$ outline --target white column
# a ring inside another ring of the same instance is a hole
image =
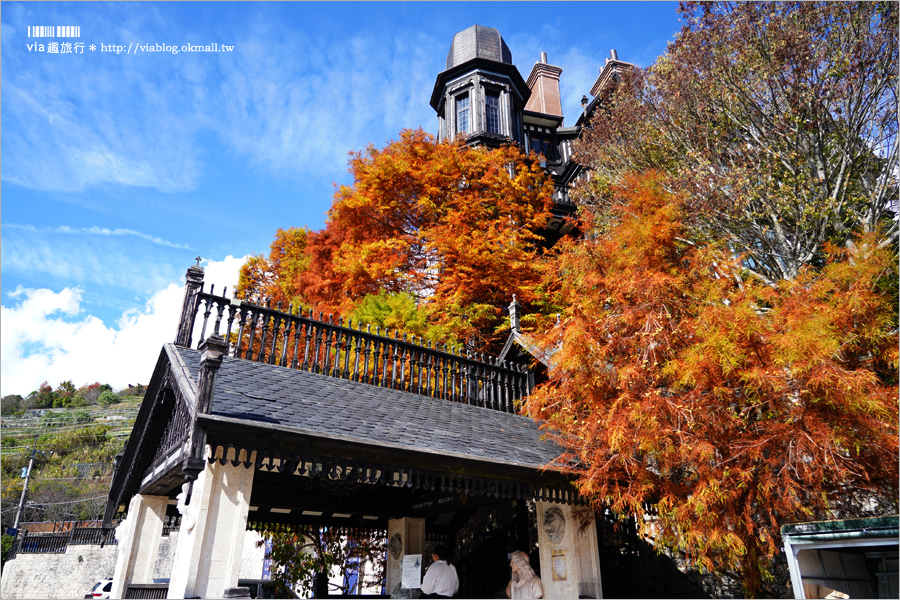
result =
[[[806,598],[805,590],[803,586],[802,577],[800,571],[798,557],[797,555],[799,550],[792,544],[790,536],[786,535],[783,538],[785,551],[789,568],[794,596],[794,598],[801,599]]]
[[[425,547],[425,524],[424,519],[407,517],[398,519],[389,519],[388,526],[388,545],[386,579],[386,593],[391,594],[397,584],[401,583],[402,561],[404,555],[423,554]]]
[[[247,523],[254,471],[254,467],[234,466],[228,461],[225,465],[215,462],[207,465],[193,485],[192,496],[183,516],[172,569],[168,598],[222,598],[226,588],[237,586],[243,549],[243,541]],[[235,449],[229,449],[227,459],[235,459]],[[242,449],[238,458],[243,461],[248,457]],[[222,455],[219,448],[217,458]],[[255,453],[250,458],[255,461]]]
[[[500,113],[499,117],[501,122],[500,132],[516,142],[515,130],[515,126],[512,109],[510,93],[508,89],[504,88],[499,94],[500,100],[498,109]]]
[[[138,495],[132,497],[130,502],[126,520],[115,530],[118,543],[118,552],[111,593],[112,598],[124,598],[128,583],[152,584],[152,574],[158,555],[168,498],[167,496]]]
[[[544,598],[576,598],[580,595],[598,598],[602,598],[599,554],[594,511],[589,508],[540,501],[536,503],[541,578],[544,591]]]

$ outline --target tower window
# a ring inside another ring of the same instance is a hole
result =
[[[458,97],[456,101],[457,133],[469,133],[469,95],[463,95],[465,96]]]
[[[486,124],[488,133],[500,134],[500,109],[499,94],[487,93],[486,96]]]

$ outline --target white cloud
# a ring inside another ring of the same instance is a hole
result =
[[[54,281],[61,286],[83,286],[89,291],[98,286],[130,290],[142,294],[147,294],[160,289],[178,277],[181,271],[173,266],[176,257],[184,261],[184,251],[175,244],[144,234],[137,234],[137,240],[124,242],[120,235],[106,234],[99,231],[82,230],[78,236],[65,232],[60,228],[15,227],[4,223],[1,254],[4,274],[18,274],[30,277],[36,276]]]
[[[62,381],[71,380],[77,385],[98,382],[108,383],[117,389],[136,383],[148,383],[163,343],[174,341],[183,297],[183,284],[174,282],[155,292],[141,308],[133,308],[124,312],[115,327],[109,327],[93,315],[84,315],[81,307],[83,291],[79,288],[65,288],[59,292],[43,289],[18,288],[8,295],[18,302],[14,307],[0,306],[0,394],[27,394],[34,390],[44,381],[55,387]],[[247,259],[229,256],[221,261],[212,261],[205,265],[205,280],[220,289],[226,284],[230,290],[236,285],[240,266]]]
[[[281,175],[290,176],[324,170],[331,174],[344,172],[348,151],[361,149],[371,143],[380,146],[390,138],[396,138],[401,128],[433,123],[436,119],[428,101],[435,73],[433,61],[442,54],[437,41],[418,34],[415,45],[398,41],[408,36],[403,32],[369,32],[349,38],[341,44],[331,44],[326,37],[285,29],[266,23],[251,27],[247,38],[237,40],[240,60],[223,61],[217,66],[222,76],[220,104],[208,124],[228,144],[247,156],[254,165]],[[269,48],[274,45],[280,48],[280,61],[272,61]],[[372,139],[373,135],[385,135],[386,139]]]
[[[222,149],[208,145],[214,139],[261,171],[288,179],[303,180],[312,175],[330,179],[345,172],[347,152],[396,138],[400,128],[435,122],[427,98],[446,43],[408,32],[366,31],[337,44],[326,34],[277,22],[264,15],[247,21],[240,30],[227,34],[237,50],[226,54],[139,54],[135,56],[86,55],[70,69],[61,68],[63,61],[38,60],[39,54],[24,51],[25,15],[19,15],[7,29],[12,43],[4,44],[3,117],[9,133],[4,138],[4,180],[37,190],[77,192],[104,184],[146,187],[172,193],[194,191],[203,180],[206,161],[213,161]],[[172,40],[210,35],[177,18],[179,11],[166,10],[161,22],[142,9],[119,31],[126,45],[132,40],[145,45],[165,30]],[[94,31],[110,30],[124,9],[112,5],[91,16]],[[412,45],[395,41],[408,38],[416,40]]]
[[[156,236],[154,236],[130,229],[121,228],[111,229],[103,227],[94,226],[87,228],[79,228],[66,226],[39,228],[31,225],[23,225],[4,223],[2,227],[13,229],[17,229],[33,233],[48,234],[58,233],[76,235],[82,234],[110,236],[132,236],[140,238],[155,244],[171,248],[193,250],[189,245],[172,242]]]
[[[189,130],[173,107],[147,107],[140,122],[126,117],[125,106],[104,103],[93,106],[79,106],[68,93],[69,88],[96,87],[96,76],[61,77],[52,83],[37,82],[30,78],[16,80],[4,78],[4,119],[13,124],[4,137],[4,153],[8,160],[4,168],[4,179],[34,189],[57,191],[79,191],[103,183],[156,188],[165,192],[189,191],[197,186],[199,170],[196,147],[183,141]],[[133,98],[140,105],[150,101],[140,93]],[[97,74],[100,79],[115,78],[114,73]],[[152,154],[146,153],[148,148],[155,150]]]

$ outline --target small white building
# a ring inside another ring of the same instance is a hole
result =
[[[782,532],[795,598],[900,598],[900,584],[898,580],[898,553],[900,546],[898,539],[898,515],[894,516],[813,522],[785,525]]]

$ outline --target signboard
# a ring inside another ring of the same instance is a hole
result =
[[[566,581],[567,579],[565,553],[565,549],[558,548],[556,549],[551,549],[551,559],[552,565],[553,581]]]
[[[422,554],[414,554],[412,555],[404,555],[402,559],[401,588],[419,588],[421,585],[421,578]]]

